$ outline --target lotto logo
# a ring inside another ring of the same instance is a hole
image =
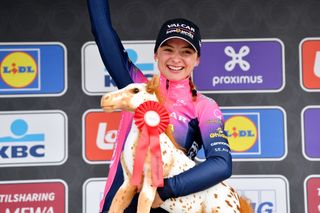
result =
[[[104,112],[100,110],[89,110],[84,114],[83,119],[83,157],[86,162],[91,164],[110,162],[112,158],[113,150],[114,150],[121,116],[121,112],[119,111],[108,113]]]
[[[300,83],[302,88],[307,91],[320,91],[320,38],[307,38],[300,42]]]

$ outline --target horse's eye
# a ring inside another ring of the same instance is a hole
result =
[[[139,89],[138,88],[134,88],[133,90],[132,88],[132,92],[135,94],[139,93]]]

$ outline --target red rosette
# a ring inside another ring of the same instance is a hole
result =
[[[140,136],[137,147],[135,155],[133,173],[131,180],[131,183],[140,187],[143,170],[145,157],[147,153],[149,147],[151,152],[152,176],[153,186],[157,187],[159,186],[163,186],[163,177],[162,160],[160,143],[159,139],[159,135],[164,132],[168,125],[170,121],[169,115],[165,107],[154,101],[147,101],[140,105],[135,111],[134,118],[136,126],[140,129]]]
[[[135,111],[134,117],[135,123],[140,130],[141,130],[144,125],[149,125],[147,126],[152,127],[145,122],[145,114],[151,111],[154,112],[156,112],[160,118],[160,122],[157,126],[157,128],[159,132],[159,134],[163,132],[164,132],[170,121],[169,115],[167,111],[164,106],[155,101],[147,101],[140,105]]]

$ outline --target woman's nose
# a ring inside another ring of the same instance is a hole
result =
[[[177,52],[176,52],[172,54],[172,60],[176,62],[177,62],[181,61],[181,57],[179,53]]]

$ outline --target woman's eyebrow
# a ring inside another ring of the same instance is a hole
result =
[[[194,49],[190,44],[188,45],[182,48],[186,48],[194,50]]]
[[[190,44],[186,44],[188,45],[181,47],[183,48],[190,49],[194,50],[194,49]],[[161,47],[166,46],[173,48],[173,46],[167,43],[163,43],[165,44],[161,45]]]
[[[163,47],[165,46],[173,48],[173,46],[165,42],[165,43],[160,46]]]

